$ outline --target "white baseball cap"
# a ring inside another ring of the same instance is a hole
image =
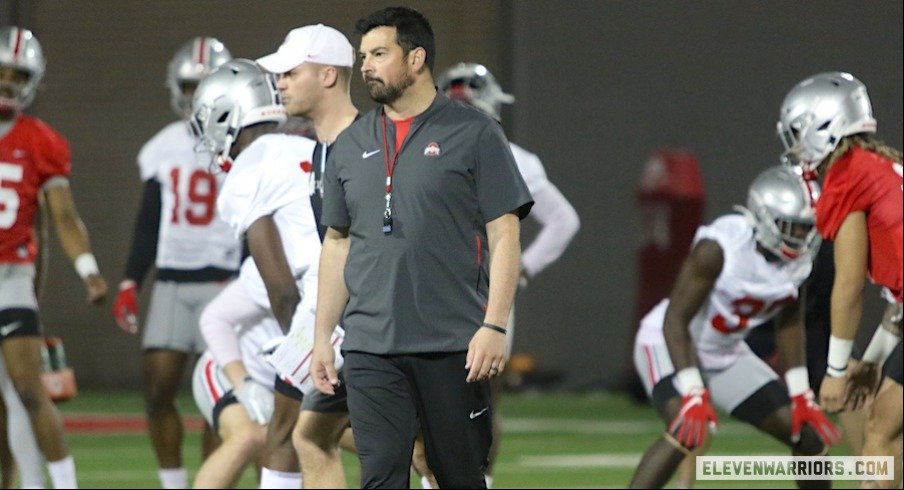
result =
[[[305,62],[347,67],[353,67],[355,59],[355,51],[346,36],[334,28],[320,24],[300,27],[289,32],[283,43],[275,53],[260,58],[256,60],[263,68],[272,73],[286,73]]]

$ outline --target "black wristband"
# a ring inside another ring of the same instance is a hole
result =
[[[492,324],[485,322],[480,326],[496,331],[504,335],[508,332],[505,328]]]

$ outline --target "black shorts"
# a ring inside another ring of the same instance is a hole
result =
[[[219,434],[219,419],[220,415],[225,408],[231,405],[239,403],[232,390],[230,390],[216,402],[213,408],[212,415],[213,424],[212,428],[215,434]]]
[[[303,401],[303,393],[292,385],[286,382],[280,377],[277,375],[274,382],[274,391],[282,394],[297,401]]]
[[[277,376],[274,382],[274,387],[275,391],[302,403],[301,410],[306,410],[321,413],[343,413],[348,412],[347,397],[347,393],[343,376],[339,373],[340,384],[334,395],[326,395],[321,393],[315,389],[312,393],[305,395],[299,390]]]
[[[883,376],[892,379],[900,385],[904,385],[902,381],[902,370],[904,370],[904,354],[902,354],[902,347],[904,343],[900,342],[883,364]]]
[[[42,336],[42,331],[36,310],[31,308],[8,308],[0,311],[0,342],[8,338],[26,336]]]
[[[348,413],[347,392],[346,384],[341,373],[339,374],[340,384],[336,389],[334,395],[326,395],[315,389],[313,392],[308,394],[303,397],[301,410],[322,413]]]

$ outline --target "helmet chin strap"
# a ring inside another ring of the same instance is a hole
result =
[[[230,155],[232,146],[235,142],[240,131],[241,109],[237,107],[230,114],[224,141],[223,148],[217,157],[217,163],[221,170],[228,173],[232,169],[233,161]]]

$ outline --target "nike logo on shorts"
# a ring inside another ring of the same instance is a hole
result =
[[[366,159],[382,150],[378,149],[377,150],[369,151],[364,151],[362,154],[362,159]]]
[[[486,412],[488,411],[489,407],[486,407],[481,410],[474,412],[476,411],[471,411],[469,417],[472,420],[480,416]]]
[[[18,329],[22,326],[22,321],[16,321],[16,322],[0,327],[0,336],[6,337],[11,333]]]

